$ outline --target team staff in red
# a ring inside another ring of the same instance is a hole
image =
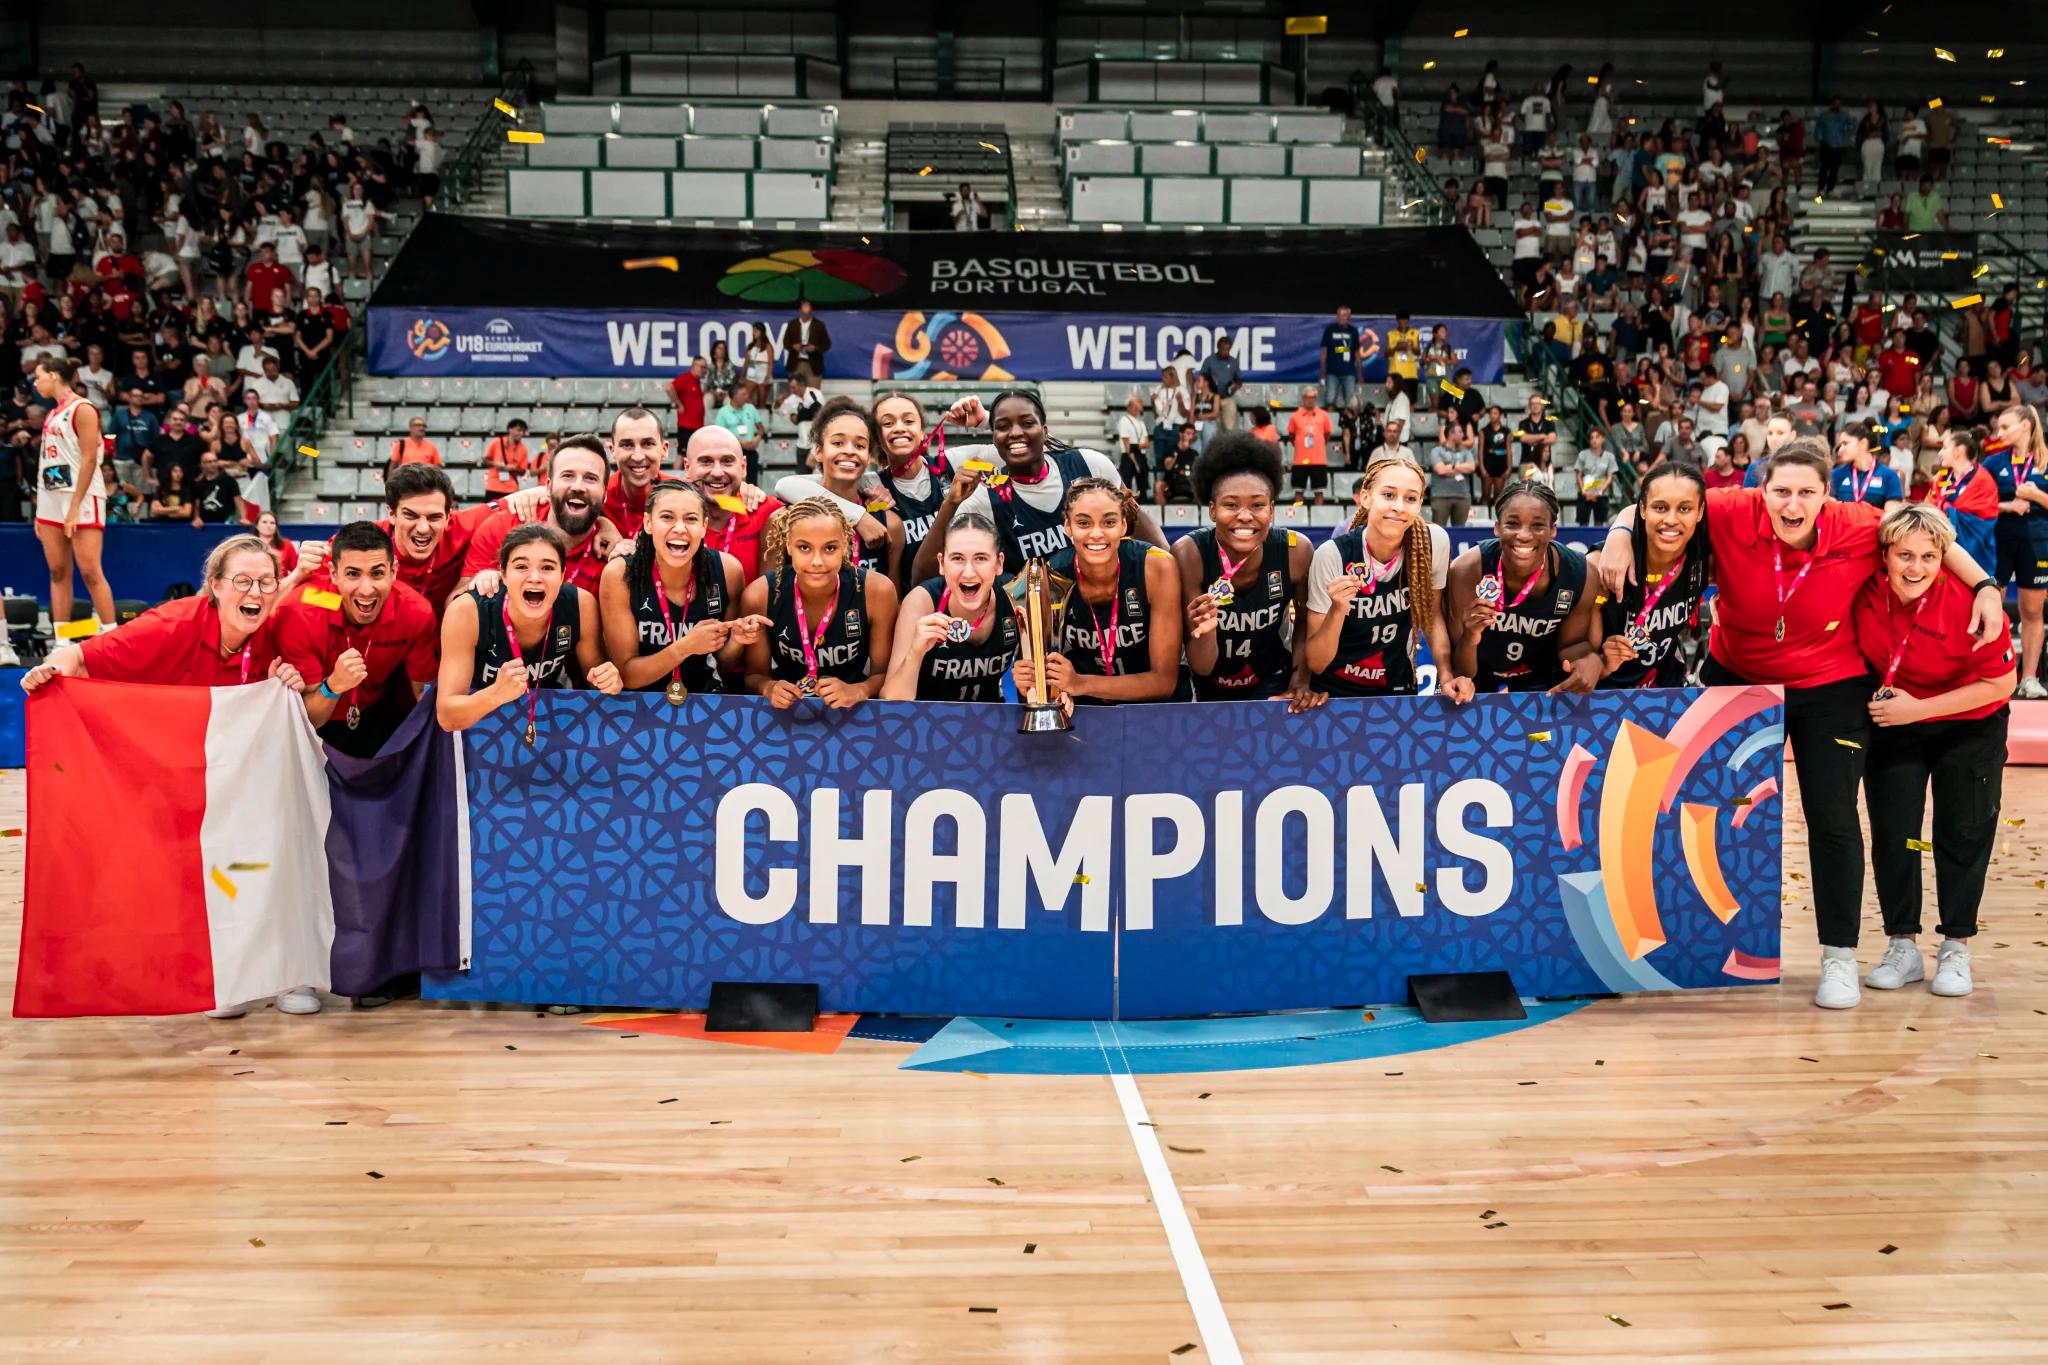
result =
[[[1972,989],[1970,947],[1999,819],[2009,713],[2018,668],[2009,637],[1979,646],[1967,636],[1972,593],[1941,564],[1955,533],[1945,516],[1927,503],[1895,507],[1878,528],[1884,569],[1864,585],[1853,606],[1856,643],[1878,681],[1867,708],[1874,722],[1865,775],[1865,800],[1872,837],[1871,861],[1888,944],[1883,960],[1864,980],[1875,989],[1894,989],[1926,979],[1925,965],[1915,939],[1921,928],[1922,851],[1914,849],[1931,789],[1933,804],[1931,839],[1941,941],[1930,991],[1941,996],[1966,996]]]
[[[616,529],[600,515],[610,463],[603,444],[595,435],[577,435],[561,441],[548,460],[546,488],[549,500],[536,520],[551,525],[565,537],[565,581],[595,599],[602,571],[617,537]],[[466,591],[479,576],[498,570],[499,550],[510,530],[527,519],[508,506],[483,519],[475,528],[466,552],[456,595]],[[487,580],[483,586],[495,588],[495,580]]]
[[[1762,489],[1714,489],[1707,494],[1705,520],[1720,595],[1702,678],[1707,685],[1777,684],[1785,688],[1785,730],[1792,746],[1809,834],[1810,869],[1823,965],[1814,1003],[1825,1008],[1851,1008],[1861,999],[1855,964],[1865,857],[1856,808],[1871,730],[1867,668],[1850,628],[1849,605],[1878,563],[1877,508],[1829,498],[1832,461],[1819,441],[1801,437],[1772,454]],[[1950,545],[1945,563],[1974,592],[1969,634],[1983,641],[2006,629],[1997,589],[1968,556]],[[1620,596],[1632,571],[1633,507],[1618,516],[1601,559],[1609,595]]]
[[[625,409],[614,419],[609,440],[610,453],[615,469],[607,481],[603,503],[604,515],[615,525],[619,538],[630,539],[639,534],[651,488],[664,477],[662,470],[671,448],[663,435],[658,417],[646,408],[636,406]]]
[[[392,540],[377,523],[362,521],[343,526],[331,540],[327,575],[338,603],[330,602],[327,583],[307,587],[277,607],[275,631],[278,652],[304,679],[320,681],[303,695],[308,716],[324,740],[343,752],[365,757],[377,752],[433,679],[438,666],[438,621],[424,597],[398,581]]]
[[[277,654],[271,616],[282,594],[295,588],[323,558],[324,547],[307,546],[298,571],[281,582],[276,555],[254,535],[236,535],[216,545],[206,562],[201,593],[165,602],[115,630],[57,650],[23,677],[22,686],[29,692],[58,676],[186,686],[232,686],[275,677],[297,692],[303,690],[304,678]]]
[[[710,501],[704,543],[738,560],[745,581],[750,582],[761,576],[762,539],[772,516],[785,505],[774,497],[765,498],[749,509],[745,500],[754,491],[745,481],[746,457],[736,435],[726,427],[706,426],[691,436],[685,453],[684,478],[702,490]]]
[[[397,580],[422,595],[439,619],[461,576],[469,545],[477,527],[501,510],[510,509],[526,520],[546,505],[547,491],[539,487],[522,490],[508,497],[457,513],[453,485],[441,467],[415,463],[396,469],[385,482],[385,498],[390,516],[378,525],[393,539]]]

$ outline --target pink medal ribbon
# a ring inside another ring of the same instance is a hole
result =
[[[1091,620],[1098,632],[1098,652],[1102,663],[1103,677],[1116,676],[1114,666],[1117,643],[1116,635],[1120,608],[1120,597],[1113,587],[1111,612],[1107,632],[1103,631],[1101,622],[1092,603],[1087,602],[1084,595],[1082,599],[1089,609]]]
[[[1875,463],[1865,476],[1859,482],[1856,470],[1852,463],[1848,470],[1852,496],[1851,502],[1862,503],[1866,492],[1875,480],[1877,469]]]
[[[529,717],[524,737],[530,747],[535,744],[537,731],[537,708],[540,690],[536,674],[539,667],[546,662],[549,624],[544,622],[540,655],[534,670],[530,672],[526,691],[529,699]],[[523,651],[518,640],[510,609],[510,591],[508,586],[504,590],[503,620],[510,648],[516,658],[524,662]]]
[[[668,644],[673,645],[677,640],[669,597],[657,571],[654,577],[654,592],[662,614]],[[694,555],[686,579],[686,589],[683,605],[683,616],[687,626],[687,613],[693,601],[696,582]],[[680,662],[672,672],[672,688],[682,686]]]
[[[1234,577],[1245,561],[1233,561],[1223,549],[1220,535],[1216,540],[1216,548],[1222,571],[1220,576],[1208,586],[1208,594],[1218,608],[1230,606],[1234,601]]]
[[[1874,694],[1872,699],[1879,701],[1887,700],[1897,695],[1893,685],[1911,638],[1911,631],[1919,613],[1934,590],[1931,583],[1929,589],[1916,599],[1905,629],[1892,653],[1880,686]],[[1887,624],[1895,628],[1895,609],[1896,597],[1887,602]]]
[[[1375,594],[1380,584],[1390,579],[1403,566],[1405,552],[1398,552],[1384,565],[1377,565],[1368,546],[1365,550],[1367,558],[1363,565],[1353,566],[1353,576],[1364,582],[1366,595]],[[1364,573],[1356,572],[1362,568]]]
[[[934,459],[921,461],[928,472],[936,479],[944,477],[946,470],[944,426],[943,418],[939,424],[926,434],[901,465],[891,466],[889,471],[892,476],[906,476],[914,461],[918,463],[929,447],[935,447],[936,455]]]
[[[1644,606],[1627,629],[1626,638],[1631,647],[1639,649],[1650,640],[1651,632],[1647,624],[1649,617],[1679,575],[1684,562],[1682,554],[1667,570],[1653,593],[1646,592]]]
[[[1500,604],[1505,592],[1504,568],[1488,576],[1496,585],[1496,590],[1492,595],[1497,616],[1504,615],[1518,607],[1531,593],[1537,581],[1542,577],[1544,566],[1540,565],[1525,582],[1523,587],[1510,603]],[[1479,595],[1484,602],[1487,595],[1482,591]]]
[[[1790,600],[1816,562],[1814,557],[1809,557],[1808,561],[1794,578],[1790,587],[1786,587],[1783,580],[1782,543],[1774,539],[1774,573],[1780,611],[1774,627],[1774,640],[1782,643],[1786,635],[1786,611]]]
[[[836,588],[832,601],[821,617],[815,635],[811,632],[804,606],[800,584],[792,584],[799,630],[799,640],[807,665],[807,675],[802,687],[804,695],[815,696],[819,670],[817,652],[836,612],[838,594]]]

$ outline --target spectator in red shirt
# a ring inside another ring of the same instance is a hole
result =
[[[252,301],[252,307],[268,307],[275,296],[275,290],[283,289],[289,298],[294,284],[290,270],[278,262],[274,244],[265,241],[257,250],[257,255],[245,271],[246,297]]]
[[[104,280],[117,279],[133,282],[140,281],[143,275],[143,267],[139,258],[127,251],[124,234],[118,230],[111,230],[107,236],[107,251],[94,261],[94,272]]]
[[[1894,328],[1891,333],[1885,348],[1876,358],[1876,366],[1882,387],[1888,392],[1903,400],[1910,400],[1916,388],[1921,367],[1920,357],[1905,346],[1905,331],[1901,328]]]
[[[1820,441],[1800,437],[1771,455],[1762,488],[1720,489],[1707,493],[1705,521],[1720,596],[1701,679],[1709,686],[1778,685],[1785,689],[1785,730],[1792,747],[1809,834],[1810,873],[1823,960],[1815,1004],[1825,1008],[1850,1008],[1861,1002],[1855,960],[1863,888],[1864,846],[1855,808],[1871,731],[1869,673],[1848,623],[1848,606],[1878,564],[1878,509],[1829,497],[1833,461]],[[1949,545],[1946,563],[1973,590],[1968,633],[1985,640],[2007,630],[1999,591],[1968,555]],[[1610,594],[1619,596],[1632,565],[1633,508],[1617,518],[1600,563]]]
[[[362,520],[340,528],[330,544],[328,575],[339,606],[321,605],[307,589],[277,608],[275,629],[278,654],[305,679],[320,681],[303,695],[307,714],[323,740],[345,753],[370,757],[389,738],[435,675],[438,663],[438,624],[433,610],[419,593],[398,581],[393,541],[378,524]]]
[[[741,495],[745,484],[745,456],[736,435],[729,429],[715,425],[701,428],[687,445],[683,469],[684,479],[702,489],[712,501],[707,513],[705,543],[738,559],[746,582],[760,577],[761,539],[769,518],[785,504],[770,496],[748,511]]]
[[[708,369],[708,360],[699,355],[693,359],[689,368],[675,377],[670,385],[676,411],[678,428],[677,443],[686,449],[692,435],[706,424],[706,411],[703,381]]]
[[[550,522],[565,539],[563,579],[595,598],[602,570],[619,535],[613,524],[601,517],[609,462],[602,442],[595,436],[580,435],[567,438],[557,446],[547,462],[547,505],[535,520]],[[456,584],[456,596],[469,588],[479,574],[498,572],[499,547],[514,526],[528,519],[513,508],[502,507],[477,525],[463,562],[463,578]]]
[[[1851,314],[1851,325],[1853,345],[1852,357],[1856,364],[1865,364],[1883,341],[1885,312],[1882,293],[1873,293],[1858,302]]]
[[[1966,996],[1973,989],[1969,948],[1999,819],[2011,696],[2018,672],[2009,635],[1980,646],[1969,635],[1972,592],[1942,566],[1954,534],[1943,514],[1926,504],[1905,504],[1888,513],[1878,529],[1883,568],[1862,589],[1853,605],[1857,646],[1880,683],[1868,706],[1875,725],[1866,766],[1865,800],[1872,836],[1871,859],[1888,945],[1883,961],[1865,979],[1875,989],[1894,989],[1923,980],[1927,971],[1916,942],[1921,927],[1922,855],[1909,844],[1919,838],[1930,789],[1933,797],[1932,852],[1941,935],[1932,994]]]

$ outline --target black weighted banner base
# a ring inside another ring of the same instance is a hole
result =
[[[810,1032],[814,1030],[819,995],[817,983],[713,982],[705,1027],[708,1032]]]
[[[1480,972],[1418,975],[1408,977],[1409,997],[1427,1023],[1458,1023],[1525,1019],[1527,1015],[1508,972],[1497,970]]]

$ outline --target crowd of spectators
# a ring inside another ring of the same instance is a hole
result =
[[[354,323],[344,299],[344,281],[370,275],[373,238],[388,228],[401,195],[433,193],[442,156],[431,112],[416,105],[399,137],[362,140],[339,110],[299,148],[271,136],[260,111],[244,111],[236,132],[213,110],[190,112],[180,100],[106,108],[85,68],[73,65],[68,81],[12,82],[0,120],[0,520],[20,516],[23,480],[34,476],[34,440],[44,414],[28,380],[39,356],[79,357],[81,388],[99,409],[114,455],[115,515],[130,519],[205,520],[218,506],[204,460],[241,483],[236,519],[262,506],[271,451],[310,382]]]
[[[1699,116],[1646,126],[1620,112],[1612,66],[1578,86],[1569,65],[1517,98],[1490,62],[1470,98],[1453,84],[1438,107],[1437,148],[1457,173],[1444,184],[1453,213],[1470,228],[1504,227],[1511,236],[1511,284],[1541,326],[1541,340],[1598,421],[1606,454],[1638,468],[1680,453],[1740,471],[1764,452],[1771,419],[1785,418],[1794,433],[1828,438],[1872,420],[1882,423],[1901,479],[1920,488],[1932,478],[1946,430],[1987,424],[2003,407],[2048,397],[2048,377],[2037,351],[2021,343],[2017,283],[1983,291],[1990,297],[1956,311],[1947,298],[1881,290],[1851,263],[1792,248],[1812,150],[1818,196],[1866,200],[1874,228],[1911,234],[1951,227],[1943,192],[1957,130],[1938,99],[1888,111],[1873,101],[1858,115],[1833,99],[1809,129],[1792,109],[1748,120],[1730,112],[1718,62],[1703,77]],[[1511,181],[1531,177],[1539,189],[1510,206]]]

